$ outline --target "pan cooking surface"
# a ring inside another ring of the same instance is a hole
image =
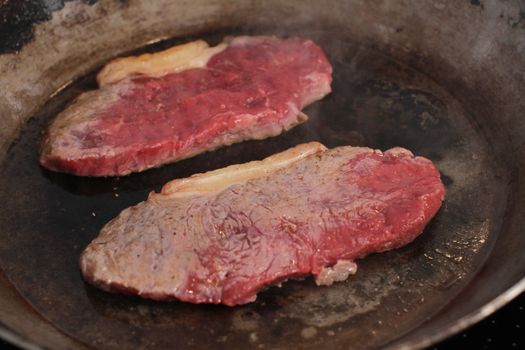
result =
[[[28,123],[10,149],[1,169],[0,194],[11,200],[3,206],[0,222],[5,233],[0,238],[0,262],[7,276],[23,297],[45,318],[66,334],[91,346],[110,349],[133,348],[171,348],[175,345],[199,348],[240,346],[279,347],[291,344],[306,348],[323,346],[367,348],[383,345],[418,326],[447,304],[466,284],[486,258],[497,235],[507,194],[505,170],[492,155],[488,135],[480,130],[464,107],[428,77],[376,51],[336,37],[331,32],[300,33],[322,45],[334,68],[333,94],[304,110],[311,120],[282,135],[268,140],[245,142],[160,168],[121,178],[84,178],[50,172],[38,166],[38,143],[47,123],[79,93],[96,87],[94,74],[81,78],[53,97]],[[447,188],[447,196],[442,209],[419,238],[407,247],[391,252],[373,255],[358,261],[358,274],[330,287],[316,287],[312,279],[290,281],[262,292],[255,303],[233,308],[210,305],[194,305],[177,302],[157,302],[102,292],[84,283],[79,273],[78,260],[81,251],[98,233],[102,226],[125,208],[144,200],[150,190],[157,190],[168,180],[234,164],[262,158],[300,143],[318,140],[328,146],[351,145],[385,149],[400,145],[435,162]],[[153,45],[139,52],[159,49],[190,39],[182,38]],[[213,43],[221,39],[226,32],[203,37]]]

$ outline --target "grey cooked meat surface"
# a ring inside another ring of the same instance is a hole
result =
[[[444,197],[444,188],[437,170],[430,161],[398,148],[383,153],[366,148],[340,147],[311,155],[271,174],[227,187],[217,192],[180,198],[151,193],[148,200],[125,210],[105,226],[98,237],[86,248],[81,257],[81,271],[87,281],[104,289],[162,300],[176,299],[196,303],[219,303],[235,305],[254,301],[260,288],[289,279],[314,274],[319,284],[328,284],[345,278],[356,269],[351,262],[370,253],[384,251],[405,245],[417,237],[439,208]]]

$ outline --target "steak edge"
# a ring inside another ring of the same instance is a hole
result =
[[[307,120],[301,109],[331,92],[332,68],[322,50],[313,41],[297,38],[281,39],[274,37],[255,36],[231,38],[212,48],[201,40],[178,46],[158,53],[117,59],[109,63],[98,75],[99,89],[83,93],[50,124],[42,141],[40,164],[48,169],[83,176],[118,176],[141,171],[194,156],[203,152],[246,140],[275,136]]]
[[[328,285],[345,279],[356,271],[355,260],[372,253],[386,251],[406,245],[417,237],[439,209],[444,198],[445,190],[438,171],[428,159],[414,156],[406,149],[396,148],[384,152],[360,147],[341,147],[328,150],[316,142],[298,146],[264,160],[229,167],[167,183],[160,193],[151,193],[146,201],[124,210],[101,230],[100,235],[89,244],[79,260],[84,280],[105,290],[160,300],[180,300],[193,303],[209,303],[233,306],[254,301],[259,290],[289,279],[313,275],[318,285]]]

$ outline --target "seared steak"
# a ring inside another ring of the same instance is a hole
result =
[[[261,161],[234,166],[180,180],[175,180],[165,185],[160,193],[151,193],[147,201],[125,210],[103,228],[99,236],[83,252],[79,263],[85,280],[105,290],[138,295],[142,297],[163,300],[177,299],[194,303],[220,303],[232,306],[254,301],[259,289],[288,279],[314,275],[318,284],[328,284],[345,279],[357,269],[354,260],[375,252],[387,251],[405,245],[416,238],[439,209],[445,193],[438,171],[428,159],[413,156],[409,151],[398,148],[383,152],[367,148],[343,147],[327,150],[317,142],[299,146]]]
[[[237,37],[215,47],[209,47],[204,41],[197,41],[154,54],[118,59],[108,64],[97,77],[101,88],[81,95],[52,122],[44,138],[40,161],[42,165],[52,170],[87,176],[125,175],[186,158],[223,146],[249,139],[261,139],[279,134],[308,119],[300,110],[305,106],[323,97],[330,92],[332,68],[321,49],[311,41],[297,38],[281,39],[270,37]]]

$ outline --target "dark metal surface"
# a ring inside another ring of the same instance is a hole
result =
[[[60,10],[64,7],[66,1],[73,1],[71,0],[20,0],[14,1],[6,0],[0,3],[0,54],[5,53],[14,53],[20,51],[25,44],[32,42],[34,35],[34,25],[51,19],[53,12]],[[93,4],[98,0],[80,0],[87,4]]]
[[[503,1],[498,7],[440,2],[413,2],[411,7],[395,6],[388,2],[339,2],[331,8],[288,2],[257,6],[247,1],[225,6],[211,0],[166,7],[155,24],[135,6],[101,0],[91,7],[72,2],[56,14],[63,14],[36,30],[35,41],[24,47],[18,56],[0,55],[0,67],[7,90],[0,95],[5,126],[0,174],[0,197],[10,204],[0,209],[0,264],[8,280],[0,278],[0,295],[8,297],[0,303],[0,320],[30,342],[55,348],[90,347],[111,349],[130,348],[213,347],[316,348],[329,346],[333,348],[421,347],[459,329],[492,311],[523,288],[525,238],[521,232],[524,206],[520,174],[523,168],[525,127],[518,113],[524,107],[518,90],[523,87],[523,72],[505,62],[525,67],[525,59],[519,55],[523,25],[515,21],[512,4]],[[358,275],[334,286],[317,288],[311,280],[285,283],[282,288],[272,288],[260,294],[256,303],[236,308],[155,302],[104,293],[83,283],[78,270],[78,256],[102,226],[122,209],[144,199],[148,192],[174,178],[263,157],[313,139],[331,147],[350,144],[384,149],[400,145],[433,160],[442,173],[448,191],[445,205],[420,238],[401,250],[371,256],[359,262]],[[310,121],[274,139],[242,143],[161,168],[122,178],[92,179],[52,173],[38,167],[38,142],[42,131],[51,118],[82,91],[96,87],[93,74],[105,60],[160,36],[177,37],[140,50],[155,50],[190,38],[187,33],[216,42],[227,34],[272,33],[310,37],[322,46],[334,66],[333,94],[307,109]],[[65,23],[81,38],[94,22],[137,32],[136,40],[124,39],[115,46],[109,45],[122,34],[110,31],[86,43],[56,41]],[[51,42],[55,52],[40,56],[39,40]],[[179,6],[179,23],[168,25],[167,15]],[[472,33],[450,35],[464,21]],[[491,71],[481,69],[491,63],[496,50],[500,64]],[[73,77],[80,77],[50,98],[56,89]],[[17,310],[25,316],[9,317],[5,309]],[[7,69],[28,73],[18,79]],[[436,16],[424,23],[421,19],[430,12]],[[460,55],[453,49],[470,44]],[[162,7],[162,0],[143,11]],[[80,62],[80,53],[93,52]],[[113,26],[106,18],[121,21]],[[493,32],[482,31],[490,23]],[[432,33],[432,45],[424,41]],[[492,36],[506,34],[496,42]],[[352,12],[352,21],[344,22]]]

